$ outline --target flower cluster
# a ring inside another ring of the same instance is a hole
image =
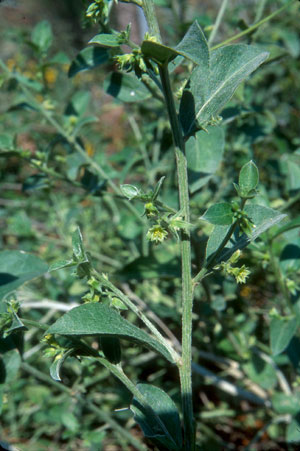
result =
[[[147,68],[140,49],[134,49],[133,48],[132,53],[122,54],[124,55],[118,55],[114,58],[118,65],[120,70],[124,70],[128,72],[134,70],[137,76],[141,76],[141,74],[146,72]]]
[[[237,250],[231,257],[228,261],[229,262],[223,262],[219,265],[214,268],[217,269],[221,269],[224,274],[233,276],[236,280],[237,283],[246,283],[247,278],[250,274],[250,272],[244,263],[241,267],[236,267],[231,265],[237,262],[241,254],[241,250]]]

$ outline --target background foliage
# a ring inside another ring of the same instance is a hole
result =
[[[84,4],[68,1],[56,11],[48,1],[34,12],[6,9],[1,29],[1,58],[16,76],[9,81],[1,71],[0,144],[1,196],[0,201],[1,244],[0,273],[10,273],[10,279],[2,277],[0,296],[18,287],[16,298],[21,304],[22,316],[48,325],[87,295],[86,285],[67,268],[49,274],[41,260],[50,264],[72,255],[71,235],[78,224],[82,230],[85,246],[99,271],[113,275],[114,281],[143,309],[151,308],[157,321],[164,320],[170,339],[176,344],[180,334],[179,247],[174,237],[157,246],[148,245],[142,220],[143,206],[133,202],[139,214],[134,215],[122,197],[114,193],[112,184],[132,184],[146,191],[152,189],[161,176],[168,174],[160,194],[162,201],[177,209],[176,182],[171,136],[162,103],[137,83],[131,74],[111,75],[112,63],[103,47],[89,47],[76,57],[96,31],[83,20]],[[222,114],[222,127],[211,126],[211,133],[190,143],[187,149],[191,198],[195,271],[203,259],[203,247],[212,228],[201,217],[212,203],[232,200],[236,195],[233,185],[243,164],[253,159],[260,170],[259,203],[287,214],[286,220],[243,251],[241,262],[252,270],[247,285],[237,285],[234,279],[216,273],[196,291],[194,321],[194,402],[198,437],[204,449],[287,449],[300,439],[299,400],[300,393],[299,364],[300,341],[298,337],[300,248],[299,224],[300,172],[299,116],[300,112],[299,21],[297,5],[292,6],[244,39],[244,43],[255,43],[270,52],[270,58],[236,93]],[[1,439],[23,450],[69,449],[139,449],[129,438],[142,438],[129,410],[113,411],[128,407],[132,396],[119,382],[90,360],[67,358],[61,373],[63,385],[47,378],[52,361],[42,350],[46,347],[40,331],[31,327],[22,338],[18,332],[0,340]],[[154,353],[123,341],[122,348],[127,372],[134,381],[148,382],[162,388],[179,404],[178,381],[174,369]],[[198,2],[185,2],[184,19],[176,1],[158,1],[165,42],[175,46],[196,18],[208,37],[217,12],[212,2],[199,7]],[[266,16],[286,2],[250,1],[229,3],[215,42],[220,42]],[[185,72],[178,68],[174,73],[174,86],[180,88]],[[42,103],[44,116],[35,110],[34,102]],[[114,422],[131,431],[129,437]],[[61,125],[59,130],[50,119],[54,118]],[[16,350],[23,351],[23,364]],[[6,312],[6,304],[1,302],[1,312]]]

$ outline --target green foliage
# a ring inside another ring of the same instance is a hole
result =
[[[155,350],[164,356],[168,360],[172,362],[173,360],[168,351],[159,343],[144,332],[123,318],[113,309],[105,305],[94,303],[89,303],[78,307],[65,314],[60,318],[47,330],[47,334],[57,334],[67,336],[101,336],[116,337],[128,340],[138,344],[141,344]]]

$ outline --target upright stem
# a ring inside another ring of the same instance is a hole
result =
[[[142,0],[142,5],[144,12],[149,28],[150,34],[156,37],[159,42],[161,42],[161,37],[159,28],[155,12],[153,0]]]
[[[182,270],[182,362],[179,366],[184,426],[185,434],[185,451],[191,451],[194,447],[194,427],[193,414],[192,391],[192,320],[193,298],[193,287],[192,283],[190,234],[189,229],[181,232],[180,238]],[[170,82],[167,63],[159,67],[161,80],[167,108],[174,141],[175,147],[175,155],[177,167],[177,173],[179,189],[179,202],[185,221],[189,222],[190,217],[188,184],[187,163],[185,153],[185,146],[181,129],[176,110]]]

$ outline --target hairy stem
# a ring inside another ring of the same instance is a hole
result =
[[[189,230],[181,231],[180,238],[181,251],[182,273],[182,361],[179,367],[181,386],[181,390],[183,413],[185,436],[185,451],[191,451],[194,447],[194,429],[193,414],[192,391],[192,320],[193,298],[193,288],[191,274],[191,251],[190,234]],[[161,80],[174,141],[175,153],[179,191],[179,201],[181,210],[185,221],[189,222],[190,218],[189,197],[188,187],[187,164],[185,153],[185,146],[181,128],[175,106],[174,99],[171,87],[167,65],[166,64],[159,67]]]
[[[161,43],[161,37],[157,19],[154,6],[153,0],[142,0],[142,6],[148,24],[149,30],[151,35],[156,37],[159,43],[160,41]]]

